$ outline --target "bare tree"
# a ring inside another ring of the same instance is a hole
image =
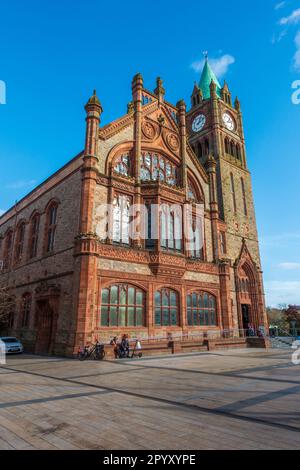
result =
[[[295,321],[296,321],[299,326],[300,324],[300,311],[299,307],[291,305],[289,305],[289,308],[285,311],[285,315],[288,322]]]
[[[6,287],[0,287],[0,329],[7,327],[9,322],[10,316],[14,313],[15,307],[15,301],[14,296],[12,296],[8,288]]]
[[[272,308],[268,307],[267,310],[268,319],[270,326],[274,326],[278,327],[280,331],[285,331],[289,329],[289,324],[286,317],[285,312],[284,310],[277,308]]]

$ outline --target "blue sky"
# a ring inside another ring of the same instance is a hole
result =
[[[3,0],[0,7],[1,18],[0,43],[0,79],[7,84],[6,105],[0,105],[0,153],[1,169],[0,192],[0,210],[4,211],[83,148],[85,125],[83,106],[95,87],[104,107],[103,125],[125,113],[131,92],[130,87],[132,76],[139,71],[143,74],[146,87],[153,89],[157,75],[163,77],[168,100],[175,103],[182,97],[188,102],[195,80],[199,79],[199,64],[204,50],[208,50],[211,62],[222,81],[226,77],[233,95],[238,94],[242,104],[250,170],[252,174],[268,305],[300,302],[300,260],[299,175],[300,171],[299,139],[300,105],[291,104],[292,83],[300,78],[300,1],[253,0],[249,2],[216,0],[212,3],[202,0],[187,1],[169,0],[153,3],[142,0],[105,2],[101,0],[70,1],[66,0],[52,2]]]

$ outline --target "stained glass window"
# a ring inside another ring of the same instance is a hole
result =
[[[113,242],[116,243],[125,244],[129,245],[130,243],[129,225],[130,219],[130,212],[131,198],[128,196],[119,194],[114,197],[113,204]]]
[[[161,181],[173,186],[177,184],[177,169],[175,165],[171,163],[168,159],[155,153],[148,152],[142,154],[141,159],[141,181]]]
[[[167,250],[176,251],[182,252],[182,214],[181,207],[174,207],[168,204],[162,204],[160,207],[160,241],[161,247]]]
[[[217,326],[217,322],[216,301],[215,297],[208,293],[204,292],[195,292],[187,295],[187,321],[189,326]]]
[[[178,326],[178,295],[174,290],[164,288],[155,292],[155,326]]]
[[[202,217],[193,216],[189,220],[189,230],[188,249],[189,257],[193,259],[204,260],[204,226]]]
[[[128,153],[117,158],[114,165],[114,172],[123,176],[129,176],[130,174],[130,159]]]
[[[115,326],[130,327],[141,327],[145,325],[145,295],[142,290],[133,286],[126,284],[116,284],[102,289],[101,312],[101,326],[111,327]]]
[[[197,195],[197,191],[193,183],[189,178],[188,183],[188,199],[192,201],[196,201],[200,198]]]

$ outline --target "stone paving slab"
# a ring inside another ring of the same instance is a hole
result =
[[[287,350],[233,350],[149,358],[127,361],[82,362],[74,360],[27,355],[9,357],[6,366],[0,367],[0,449],[150,449],[291,449],[300,448],[300,367],[291,364],[291,351]]]

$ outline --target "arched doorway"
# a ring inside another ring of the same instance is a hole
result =
[[[38,300],[37,303],[37,334],[35,352],[38,354],[46,354],[51,353],[51,345],[53,334],[54,318],[53,311],[51,308],[48,300]]]
[[[240,329],[244,330],[246,335],[256,334],[259,328],[258,303],[258,281],[253,268],[249,262],[244,262],[237,270],[237,295]]]
[[[36,290],[36,310],[35,323],[37,330],[35,350],[35,353],[40,354],[50,354],[54,353],[58,318],[58,310],[60,294],[60,289],[58,286],[50,285],[46,282],[40,285]]]
[[[234,266],[235,276],[236,296],[238,320],[239,328],[241,332],[241,336],[245,334],[245,330],[247,330],[247,334],[257,334],[260,329],[261,333],[263,330],[267,331],[267,321],[264,298],[262,275],[260,268],[253,259],[247,247],[245,239],[243,242],[240,255]]]

